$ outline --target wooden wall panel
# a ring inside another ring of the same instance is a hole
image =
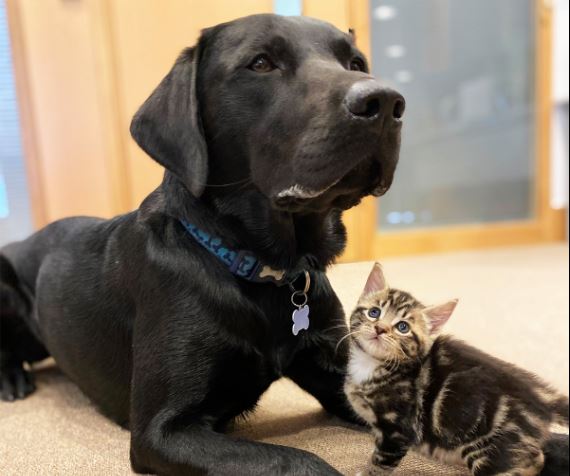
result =
[[[61,217],[79,214],[113,216],[120,208],[114,199],[113,182],[110,178],[110,157],[102,111],[101,84],[95,60],[94,38],[98,37],[93,20],[97,1],[25,0],[11,0],[7,3],[13,38],[17,38],[16,79],[20,96],[24,95],[22,121],[26,152],[30,152],[33,160],[28,162],[32,178],[33,196],[42,219],[35,221],[39,225]]]
[[[73,215],[93,215],[109,217],[137,207],[141,200],[161,181],[162,169],[143,153],[130,138],[129,126],[132,115],[168,71],[180,51],[185,47],[194,44],[202,28],[248,14],[272,11],[272,0],[171,0],[164,2],[153,0],[7,0],[25,150],[34,210],[35,223],[38,227],[58,218]]]
[[[162,177],[163,169],[142,152],[128,135],[129,124],[133,115],[139,107],[170,69],[180,51],[185,47],[195,44],[201,29],[239,17],[255,13],[272,12],[272,0],[242,0],[238,2],[233,0],[171,0],[164,2],[153,0],[108,0],[107,3],[112,21],[111,25],[115,56],[115,71],[118,90],[120,117],[120,128],[124,135],[124,153],[126,160],[126,174],[129,180],[130,200],[132,206],[136,207],[145,196],[156,187]]]

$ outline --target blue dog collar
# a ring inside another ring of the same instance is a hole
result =
[[[224,244],[221,238],[213,236],[190,223],[183,220],[179,220],[190,235],[203,247],[225,264],[231,273],[239,277],[252,282],[261,283],[269,282],[281,286],[289,283],[286,270],[276,270],[267,265],[263,264],[252,252],[245,250],[233,250]]]
[[[232,250],[224,244],[221,238],[211,235],[188,222],[179,220],[190,235],[202,246],[226,265],[231,273],[251,282],[260,283],[270,282],[279,286],[288,284],[292,291],[291,302],[296,308],[292,314],[292,332],[295,337],[302,330],[308,330],[310,325],[309,316],[308,294],[311,283],[310,273],[305,269],[299,274],[304,274],[305,280],[304,290],[295,290],[293,283],[294,279],[288,279],[288,273],[284,270],[276,270],[262,263],[252,252],[244,250]]]

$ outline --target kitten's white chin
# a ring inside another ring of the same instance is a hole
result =
[[[356,384],[360,384],[371,379],[375,371],[381,362],[363,350],[355,346],[351,346],[350,357],[348,365],[348,373],[351,380]]]

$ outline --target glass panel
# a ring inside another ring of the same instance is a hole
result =
[[[20,132],[11,59],[7,21],[4,1],[0,0],[0,246],[9,242],[23,238],[32,232],[32,224],[26,177],[20,140]]]
[[[273,0],[273,9],[274,13],[281,15],[292,16],[298,16],[302,15],[302,0]]]
[[[383,231],[423,227],[528,219],[533,215],[534,180],[535,80],[534,76],[535,26],[533,0],[371,0],[372,65],[374,74],[406,96],[407,106],[400,164],[392,190],[380,201],[378,225]]]

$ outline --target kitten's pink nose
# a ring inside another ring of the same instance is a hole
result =
[[[388,331],[385,328],[377,325],[375,328],[377,335],[379,336],[386,333]]]

